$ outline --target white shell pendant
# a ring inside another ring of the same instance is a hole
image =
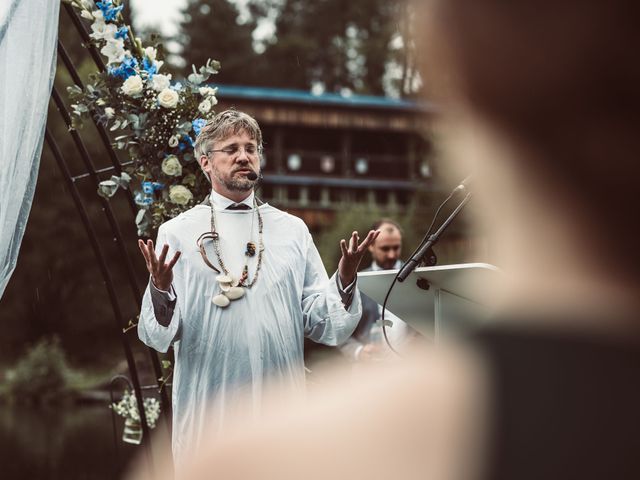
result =
[[[244,296],[245,292],[243,287],[241,287],[235,286],[237,287],[231,287],[225,294],[225,296],[229,298],[231,300],[236,300]]]
[[[218,282],[220,287],[223,292],[227,292],[231,288],[233,283],[233,279],[230,276],[226,275],[218,275],[216,278],[217,282]]]
[[[230,303],[230,299],[228,298],[223,294],[218,294],[212,297],[212,303],[222,308],[223,308],[227,307]]]

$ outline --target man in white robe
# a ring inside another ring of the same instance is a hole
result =
[[[225,416],[233,409],[246,409],[248,414],[258,413],[263,389],[266,384],[298,390],[304,387],[303,339],[307,337],[317,342],[335,346],[348,338],[355,328],[361,315],[361,299],[355,284],[357,267],[363,254],[379,232],[371,231],[361,244],[355,231],[349,241],[340,241],[342,255],[337,273],[329,279],[308,229],[302,220],[266,204],[258,205],[253,189],[259,172],[262,137],[257,121],[244,113],[231,110],[219,114],[203,128],[196,141],[195,152],[203,171],[212,182],[212,191],[209,199],[163,224],[159,229],[156,243],[138,241],[152,278],[145,292],[138,328],[139,337],[146,344],[161,352],[173,345],[175,354],[173,389],[173,428],[172,443],[175,461],[179,464],[182,453],[197,444],[203,429],[223,429]],[[214,305],[212,298],[225,294],[216,278],[220,275],[214,268],[247,286],[257,277],[251,288],[243,288],[244,295],[225,306]],[[202,242],[209,266],[196,243],[202,234],[212,230],[212,214],[218,236],[218,252],[210,236]],[[248,242],[252,242],[258,251],[253,257],[245,254]],[[246,279],[241,278],[245,264],[248,270]],[[261,243],[264,247],[261,262],[259,252]]]

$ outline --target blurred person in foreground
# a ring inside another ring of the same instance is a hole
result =
[[[640,341],[640,249],[636,246],[640,223],[637,207],[640,141],[640,67],[635,46],[640,45],[639,6],[626,1],[560,0],[549,5],[529,0],[432,0],[416,18],[424,37],[420,43],[426,86],[439,97],[450,126],[449,159],[459,165],[458,176],[477,164],[473,207],[476,216],[494,236],[494,262],[503,268],[506,280],[493,298],[496,320],[468,337],[464,350],[444,349],[390,371],[380,371],[350,388],[326,391],[324,403],[314,400],[303,409],[280,411],[257,425],[239,428],[227,439],[212,442],[189,463],[188,478],[357,478],[442,479],[475,478],[498,479],[640,479]]]
[[[358,362],[380,359],[392,353],[384,340],[381,321],[382,306],[366,295],[361,293],[362,305],[362,316],[355,331],[348,340],[339,346],[341,353],[351,361]],[[380,232],[377,238],[368,248],[372,258],[372,264],[361,271],[363,272],[398,269],[403,265],[400,258],[402,247],[402,230],[396,222],[387,218],[382,218],[371,225],[371,230]],[[385,320],[389,321],[387,328],[387,333],[390,342],[394,348],[402,349],[418,336],[417,332],[399,318],[388,311],[385,314]]]

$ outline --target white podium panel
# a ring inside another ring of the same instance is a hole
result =
[[[397,281],[387,303],[387,309],[420,332],[428,336],[438,335],[446,331],[457,331],[484,320],[489,316],[488,296],[501,276],[500,270],[492,265],[481,263],[471,263],[417,268],[403,283]],[[381,305],[398,270],[384,270],[382,271],[360,272],[357,277],[360,290]]]

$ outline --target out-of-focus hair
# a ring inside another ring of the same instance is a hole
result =
[[[640,172],[640,68],[637,51],[640,40],[640,5],[622,0],[560,0],[548,5],[529,0],[433,0],[429,12],[435,35],[423,43],[432,51],[424,60],[429,62],[425,81],[435,92],[454,93],[454,97],[505,133],[528,154],[518,158],[521,173],[531,173],[565,196],[587,219],[589,232],[585,236],[599,256],[617,272],[636,282],[640,281],[640,250],[637,239],[640,228],[638,209],[638,179]]]
[[[391,225],[391,226],[399,231],[402,236],[403,232],[403,231],[401,227],[398,223],[393,220],[389,218],[381,218],[372,224],[371,229],[372,230],[377,230],[381,228],[382,226],[387,225]]]

